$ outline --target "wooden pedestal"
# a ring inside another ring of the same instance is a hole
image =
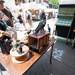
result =
[[[37,36],[33,34],[30,34],[28,38],[29,40],[29,47],[33,49],[32,50],[36,51],[36,52],[40,53],[48,46],[49,42],[49,33],[45,32],[47,33]]]

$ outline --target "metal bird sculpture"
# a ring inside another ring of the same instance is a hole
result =
[[[41,31],[43,28],[43,31],[46,23],[46,20],[41,20],[39,24],[35,30],[34,34],[37,35],[39,31]]]

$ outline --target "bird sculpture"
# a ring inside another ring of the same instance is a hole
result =
[[[46,25],[46,20],[41,20],[39,24],[35,30],[34,34],[37,35],[42,29],[44,32],[45,23]]]

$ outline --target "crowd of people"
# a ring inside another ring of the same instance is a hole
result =
[[[4,49],[1,51],[10,50],[11,46],[10,47],[11,43],[12,42],[13,42],[17,41],[17,34],[15,29],[14,28],[14,17],[8,8],[4,6],[5,1],[4,0],[0,0],[0,35],[3,34],[3,37],[0,37],[0,45],[1,49]],[[27,29],[29,35],[29,33],[30,33],[32,25],[32,16],[31,12],[27,10],[28,11],[24,11],[21,9],[20,8],[19,13],[17,17],[19,23],[22,24],[23,24],[23,25],[26,31]],[[46,20],[46,16],[44,11],[42,11],[42,13],[40,15],[40,19],[42,20]],[[8,50],[7,43],[10,44],[9,47],[9,48]],[[8,51],[7,51],[8,53],[10,52]],[[14,41],[14,40],[15,40],[16,41]]]

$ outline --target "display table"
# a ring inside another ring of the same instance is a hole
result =
[[[74,38],[72,42],[72,47],[74,47],[75,45],[75,28],[73,31]],[[68,38],[67,37],[67,39],[68,39]]]
[[[4,66],[7,71],[8,71],[9,75],[25,75],[26,72],[32,67],[33,67],[33,66],[41,57],[42,56],[46,53],[49,48],[51,47],[52,49],[49,50],[51,50],[50,59],[50,63],[52,59],[53,45],[54,47],[54,39],[53,39],[51,40],[50,41],[48,47],[40,54],[39,54],[35,52],[31,51],[31,58],[27,61],[23,63],[19,64],[13,63],[10,55],[7,55],[0,53],[0,63]]]

